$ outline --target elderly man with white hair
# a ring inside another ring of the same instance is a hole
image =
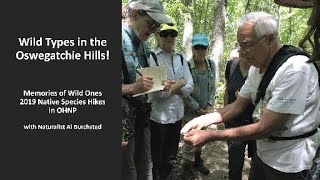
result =
[[[240,56],[253,65],[250,68],[248,77],[245,83],[241,89],[237,98],[234,102],[215,112],[198,117],[194,119],[184,126],[181,132],[184,136],[185,141],[195,146],[202,146],[208,142],[222,140],[252,140],[257,139],[257,153],[253,161],[249,179],[252,180],[299,180],[305,179],[310,169],[318,147],[320,142],[320,133],[318,129],[320,122],[320,100],[319,79],[317,69],[313,63],[308,63],[309,57],[300,50],[292,46],[281,44],[278,37],[278,23],[276,19],[269,14],[262,12],[253,12],[243,16],[239,21],[237,37],[240,47]],[[239,127],[228,129],[211,131],[201,130],[202,127],[227,121],[241,114],[252,101],[254,103],[255,109],[253,116],[255,123]]]

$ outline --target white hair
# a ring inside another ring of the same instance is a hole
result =
[[[278,35],[278,31],[279,27],[278,22],[273,16],[267,13],[263,12],[252,12],[243,16],[242,16],[238,22],[238,27],[242,27],[244,24],[248,23],[252,23],[254,26],[254,30],[256,37],[260,38],[261,37],[265,35],[272,34],[274,34],[277,39]]]

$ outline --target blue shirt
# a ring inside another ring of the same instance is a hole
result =
[[[122,70],[122,83],[125,84],[131,84],[135,82],[136,80],[136,69],[140,68],[147,67],[149,66],[148,62],[148,58],[150,54],[150,52],[148,46],[143,42],[139,40],[139,39],[133,31],[126,25],[128,24],[123,23],[122,30],[122,50],[124,59],[126,63],[126,65],[128,72],[128,77],[129,82],[125,82],[125,77],[124,79],[125,74]],[[139,99],[142,103],[146,103],[147,98],[146,95],[142,95],[135,98],[133,99]]]
[[[136,72],[135,70],[139,68],[148,67],[148,60],[147,60],[150,54],[149,52],[149,48],[147,46],[144,42],[140,41],[133,31],[125,24],[123,24],[122,33],[122,49],[125,61],[127,66],[130,82],[130,84],[135,82],[136,80]],[[122,81],[124,84],[124,75],[122,72]]]

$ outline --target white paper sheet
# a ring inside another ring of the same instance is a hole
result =
[[[152,92],[153,92],[165,89],[164,88],[164,85],[162,85],[162,81],[165,80],[167,80],[167,75],[165,67],[157,66],[156,67],[152,67],[137,69],[143,76],[151,76],[153,77],[153,81],[154,83],[152,88],[148,91],[141,93],[139,93],[132,96],[134,97],[139,96],[145,94]],[[138,77],[140,76],[138,75],[137,75]]]

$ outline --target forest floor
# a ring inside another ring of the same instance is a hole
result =
[[[196,180],[227,180],[228,178],[228,153],[227,148],[228,150],[227,142],[223,141],[219,141],[211,143],[210,143],[205,146],[202,151],[202,155],[201,156],[204,161],[208,167],[210,171],[210,174],[206,175],[205,175],[194,169],[193,170]],[[181,141],[179,145],[179,152],[177,156],[177,160],[175,161],[175,165],[172,171],[171,176],[173,180],[178,179],[182,171],[181,158],[181,148],[185,142]],[[248,180],[248,178],[250,167],[250,159],[248,159],[245,155],[245,159],[243,171],[243,176],[242,180]]]

